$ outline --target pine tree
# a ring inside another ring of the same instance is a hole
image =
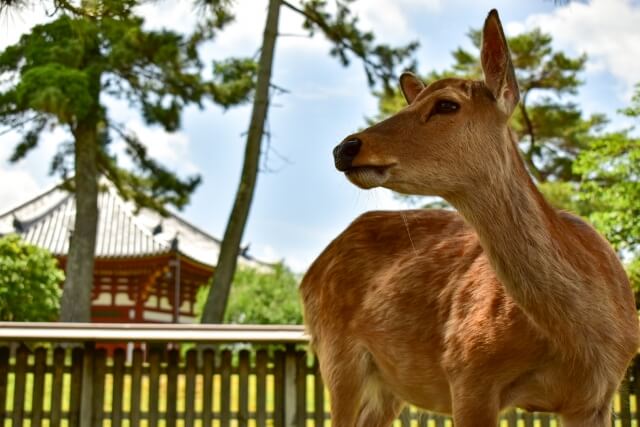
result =
[[[582,177],[579,185],[578,202],[587,207],[583,213],[607,238],[617,250],[626,264],[628,273],[636,292],[640,292],[640,138],[631,134],[631,129],[592,136],[574,164],[574,172]],[[640,120],[640,85],[638,85],[630,107],[626,108],[622,113]]]
[[[200,106],[207,98],[226,106],[247,100],[254,85],[256,68],[252,60],[232,59],[215,65],[216,75],[208,79],[202,77],[203,65],[198,54],[198,46],[231,19],[223,5],[215,2],[213,18],[187,38],[170,31],[148,31],[143,28],[143,19],[135,15],[132,8],[136,3],[125,0],[110,0],[98,2],[85,2],[80,5],[58,3],[69,8],[51,22],[36,26],[17,43],[0,52],[0,78],[4,83],[0,92],[0,127],[20,132],[23,138],[14,151],[10,161],[19,161],[37,146],[42,133],[54,127],[65,128],[73,138],[60,146],[51,164],[51,172],[60,174],[76,196],[76,214],[69,251],[61,311],[62,321],[90,321],[90,304],[98,211],[99,176],[104,175],[110,179],[125,199],[133,199],[137,204],[163,212],[166,204],[181,207],[188,203],[190,195],[201,181],[199,176],[180,178],[148,156],[147,147],[153,141],[140,141],[136,135],[111,118],[104,102],[105,95],[125,100],[139,110],[147,123],[159,125],[168,131],[178,130],[183,107],[193,104]],[[110,149],[111,142],[118,138],[123,140],[134,167],[131,171],[120,167]]]

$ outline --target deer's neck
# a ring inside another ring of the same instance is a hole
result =
[[[472,193],[449,200],[474,228],[487,255],[506,291],[542,328],[553,328],[566,313],[567,304],[572,304],[576,295],[575,286],[579,282],[575,269],[567,259],[563,259],[559,245],[564,233],[570,230],[563,230],[564,222],[538,191],[527,172],[514,144],[510,142],[513,148],[499,169],[494,170]]]

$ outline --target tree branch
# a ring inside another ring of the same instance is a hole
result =
[[[543,177],[538,169],[535,165],[533,161],[533,157],[536,145],[536,139],[533,124],[529,116],[527,109],[526,103],[529,92],[527,91],[523,96],[522,100],[520,104],[520,109],[527,128],[527,132],[529,136],[530,142],[530,146],[525,154],[525,158],[530,170],[537,180],[541,181]]]
[[[293,11],[301,15],[311,22],[318,26],[325,34],[328,38],[338,46],[339,50],[346,49],[353,53],[357,57],[361,59],[365,65],[365,69],[368,67],[372,68],[384,81],[391,76],[385,70],[383,65],[371,61],[365,54],[359,53],[355,46],[343,37],[330,38],[330,35],[334,32],[331,27],[316,16],[301,8],[294,5],[286,0],[281,0],[281,4]],[[370,73],[366,70],[368,75]]]
[[[42,116],[38,114],[15,123],[12,123],[8,128],[1,131],[0,132],[0,136],[2,136],[16,129],[21,127],[30,122],[37,119],[38,118]]]

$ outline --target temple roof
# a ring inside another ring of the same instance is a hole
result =
[[[134,204],[123,200],[111,183],[102,181],[105,190],[99,194],[98,203],[99,215],[95,258],[135,258],[168,253],[175,249],[172,245],[177,241],[177,248],[181,254],[207,266],[214,266],[220,250],[220,241],[171,212],[166,218],[149,209],[140,209],[137,213]],[[75,212],[75,199],[73,195],[58,186],[19,206],[12,209],[0,216],[0,234],[19,233],[25,241],[48,250],[58,256],[66,256],[69,248],[69,239],[73,228]],[[257,267],[269,266],[243,253],[238,260],[239,264]]]

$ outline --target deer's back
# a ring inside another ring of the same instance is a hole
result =
[[[358,218],[324,250],[308,271],[301,285],[306,322],[317,352],[322,358],[323,346],[335,346],[337,340],[345,339],[366,349],[383,379],[405,400],[426,408],[448,412],[449,404],[447,372],[477,366],[477,371],[492,375],[505,375],[504,384],[516,383],[530,365],[545,366],[546,346],[524,314],[505,293],[489,263],[475,233],[456,212],[442,210],[369,212]],[[508,366],[514,359],[514,351],[521,367]],[[432,390],[425,389],[427,383]]]

